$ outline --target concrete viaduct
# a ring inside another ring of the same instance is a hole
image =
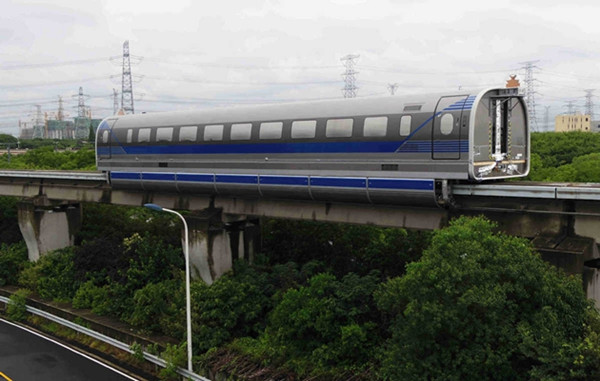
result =
[[[288,200],[246,199],[229,197],[175,194],[112,189],[101,172],[35,171],[0,171],[0,195],[22,197],[18,212],[20,229],[27,244],[30,260],[35,260],[48,251],[72,245],[75,235],[81,224],[81,203],[105,203],[130,206],[141,206],[146,203],[155,203],[168,208],[193,211],[186,218],[190,227],[190,253],[193,272],[209,284],[229,269],[236,258],[245,258],[251,260],[259,244],[259,217],[269,217],[371,225],[423,230],[441,229],[452,218],[461,215],[484,215],[493,220],[508,234],[529,238],[544,259],[574,274],[581,274],[588,297],[594,299],[600,307],[600,256],[598,246],[600,239],[600,184],[579,184],[512,182],[485,184],[455,185],[450,189],[455,204],[446,208],[332,203]]]

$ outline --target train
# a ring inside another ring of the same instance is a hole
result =
[[[451,186],[458,183],[492,181],[525,176],[529,173],[530,139],[526,103],[516,88],[497,87],[473,91],[460,91],[438,94],[355,98],[196,110],[111,116],[102,121],[96,132],[96,160],[98,170],[105,172],[112,187],[153,192],[165,192],[246,198],[268,198],[399,205],[448,205],[451,201]]]

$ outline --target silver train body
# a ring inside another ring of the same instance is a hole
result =
[[[328,101],[214,109],[210,110],[129,115],[109,117],[100,124],[96,137],[97,169],[107,172],[113,187],[154,191],[233,196],[245,198],[284,198],[331,201],[415,205],[430,205],[447,201],[448,187],[457,182],[474,182],[526,176],[529,170],[529,132],[525,102],[515,89],[494,88],[473,93],[465,92],[446,94],[344,99]]]

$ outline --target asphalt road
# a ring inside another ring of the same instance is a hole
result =
[[[111,368],[83,354],[74,351],[58,343],[42,337],[33,332],[22,328],[4,320],[0,319],[0,381],[61,380],[61,381],[82,380],[90,381],[101,380],[106,381],[110,380],[121,381],[134,379]]]

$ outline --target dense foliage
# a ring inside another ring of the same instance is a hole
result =
[[[533,133],[531,137],[531,171],[528,179],[536,181],[581,182],[600,182],[600,134],[581,132],[569,132],[565,133]]]
[[[557,380],[596,379],[600,376],[600,358],[597,353],[590,357],[583,354],[578,346],[584,341],[586,320],[592,307],[585,298],[579,277],[567,277],[532,252],[529,243],[522,239],[493,233],[494,224],[480,218],[471,219],[460,218],[436,235],[420,261],[410,264],[404,277],[391,279],[381,286],[376,295],[378,307],[389,316],[391,336],[382,355],[381,373],[384,379],[436,380],[521,379],[553,379]],[[587,365],[593,363],[593,374],[588,373]],[[597,351],[600,343],[596,338],[594,345]],[[575,363],[578,358],[584,359],[581,363]]]
[[[0,286],[3,286],[7,284],[16,284],[20,272],[27,266],[28,258],[27,249],[23,241],[17,244],[9,245],[4,243],[0,244]]]
[[[356,273],[360,275],[366,275],[372,270],[379,270],[383,276],[395,276],[403,274],[406,263],[418,259],[422,251],[428,244],[431,236],[430,232],[409,232],[403,229],[383,228],[372,226],[365,226],[296,221],[288,220],[268,220],[263,227],[263,252],[272,263],[285,263],[289,261],[297,263],[306,263],[312,260],[317,260],[323,262],[328,270],[338,276],[342,276],[348,273]]]
[[[93,149],[89,148],[85,148],[78,150],[74,150],[56,151],[54,146],[43,146],[43,147],[32,149],[23,154],[17,155],[12,154],[10,157],[6,154],[0,156],[0,168],[5,169],[35,169],[82,170],[96,170],[95,159],[95,153]]]

